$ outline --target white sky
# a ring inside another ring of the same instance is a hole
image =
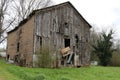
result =
[[[52,1],[56,3],[56,4],[68,1],[70,1],[80,13],[89,23],[93,25],[94,24],[95,24],[97,29],[100,30],[113,28],[113,29],[115,32],[115,36],[116,40],[118,37],[120,40],[120,0],[54,0]]]

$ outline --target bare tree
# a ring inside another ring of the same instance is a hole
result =
[[[52,1],[50,0],[0,0],[0,5],[1,3],[0,8],[0,43],[2,43],[7,37],[7,35],[5,34],[3,34],[15,28],[20,22],[21,21],[27,18],[32,11],[38,9],[45,7],[46,7],[52,4]]]
[[[50,0],[13,0],[13,2],[14,6],[12,7],[15,11],[15,13],[17,16],[16,24],[20,24],[18,23],[28,17],[29,14],[34,10],[38,9],[49,6],[50,4],[51,6],[52,1]]]
[[[95,27],[92,28],[91,30],[91,34],[90,34],[90,44],[91,46],[90,49],[91,49],[91,61],[96,61],[97,60],[98,61],[98,58],[96,54],[92,52],[93,51],[93,48],[92,45],[96,45],[97,40],[99,40],[99,35],[101,34],[96,31]],[[94,26],[94,25],[93,25]]]
[[[12,25],[15,20],[15,16],[13,19],[10,15],[9,12],[9,5],[11,2],[11,0],[0,0],[0,44],[5,40],[7,35],[5,34],[10,26]]]
[[[8,0],[1,0],[0,3],[0,37],[1,39],[2,29],[2,28],[4,17],[5,12],[7,8]]]

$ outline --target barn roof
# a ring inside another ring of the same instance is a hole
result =
[[[63,3],[56,5],[51,6],[44,8],[36,10],[35,10],[25,19],[20,22],[18,26],[17,26],[12,30],[8,32],[8,34],[15,31],[16,30],[21,26],[25,24],[28,20],[30,20],[33,15],[35,15],[36,12],[45,11],[43,10],[47,11],[45,10],[50,10],[50,9],[59,7],[69,5],[73,8],[74,8],[74,9],[77,13],[77,15],[78,13],[80,17],[88,24],[90,28],[92,27],[83,17],[72,4],[68,1],[68,2]]]

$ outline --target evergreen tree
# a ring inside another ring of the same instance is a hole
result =
[[[92,45],[93,49],[94,49],[93,52],[96,53],[100,61],[101,65],[106,66],[108,65],[112,57],[112,54],[114,50],[112,47],[113,46],[113,42],[111,40],[113,39],[112,34],[113,36],[113,31],[111,30],[107,35],[104,31],[99,37],[100,37],[97,41],[95,45]]]

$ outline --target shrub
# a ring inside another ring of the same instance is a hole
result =
[[[120,53],[114,52],[111,60],[111,64],[109,65],[114,66],[120,66]]]
[[[44,46],[42,47],[36,51],[37,58],[36,65],[37,67],[46,68],[51,67],[51,57],[50,50],[48,46]]]

